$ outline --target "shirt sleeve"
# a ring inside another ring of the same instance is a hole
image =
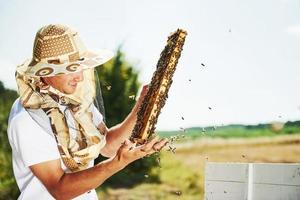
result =
[[[29,114],[19,116],[12,121],[10,127],[10,132],[12,139],[13,145],[16,151],[19,155],[23,162],[25,166],[29,167],[29,166],[40,163],[52,160],[60,159],[60,156],[57,145],[54,135],[48,133],[41,127],[31,118]]]
[[[101,113],[99,111],[93,103],[90,108],[91,113],[92,111],[93,119],[93,123],[97,126],[103,121],[103,117]]]

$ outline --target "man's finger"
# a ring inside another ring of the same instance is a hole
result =
[[[153,145],[158,141],[159,137],[157,136],[155,137],[143,145],[142,145],[140,150],[143,151],[147,152],[147,151],[151,150]]]
[[[142,97],[145,95],[149,88],[149,86],[148,85],[144,85],[142,89],[141,96]]]
[[[147,84],[143,86],[143,90],[147,90],[149,88],[149,84]]]
[[[157,141],[152,147],[153,150],[156,151],[160,151],[168,142],[169,141],[165,138],[161,139],[158,143]]]

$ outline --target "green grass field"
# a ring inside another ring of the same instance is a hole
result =
[[[160,183],[149,183],[146,175],[144,182],[132,188],[107,188],[103,191],[100,186],[99,190],[98,188],[99,197],[103,199],[114,200],[140,200],[138,199],[169,200],[178,199],[187,200],[202,199],[203,193],[203,188],[202,184],[203,180],[203,174],[199,173],[199,171],[187,166],[183,163],[176,159],[174,154],[169,152],[164,151],[161,155],[161,167],[154,167],[154,174],[159,174],[160,178]]]
[[[250,137],[273,136],[300,133],[300,121],[296,121],[294,122],[287,122],[281,129],[277,130],[272,130],[272,124],[247,125],[231,125],[215,127],[197,127],[178,130],[172,131],[160,131],[159,134],[162,137],[167,137],[179,135],[180,136],[184,135],[186,137],[193,139],[201,137],[224,138],[246,138]]]
[[[159,177],[160,182],[151,182],[150,175],[146,175],[143,182],[131,188],[113,188],[108,185],[103,189],[101,187],[98,189],[99,197],[103,199],[114,200],[137,200],[141,199],[158,200],[171,200],[175,199],[188,200],[204,199],[204,170],[206,162],[300,162],[299,154],[300,152],[300,124],[298,120],[295,122],[287,122],[282,128],[275,130],[272,128],[272,124],[261,124],[253,126],[237,125],[232,125],[220,127],[198,127],[173,131],[164,131],[159,132],[159,136],[169,138],[175,142],[171,145],[176,149],[173,154],[167,146],[161,153],[161,168],[156,167],[149,173]]]

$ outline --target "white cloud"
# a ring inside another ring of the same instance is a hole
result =
[[[286,31],[287,33],[292,35],[296,35],[300,36],[300,25],[295,25],[287,27]]]
[[[0,58],[0,80],[5,84],[3,85],[7,88],[13,89],[17,89],[17,86],[15,80],[15,73],[16,65],[9,61],[4,59]]]

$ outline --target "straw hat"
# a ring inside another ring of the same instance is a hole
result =
[[[87,50],[85,46],[82,42],[77,32],[66,26],[55,24],[56,25],[51,24],[41,28],[37,33],[35,38],[33,50],[33,57],[27,60],[21,65],[17,69],[18,72],[25,73],[25,75],[33,76],[38,77],[46,77],[70,73],[79,71],[83,69],[87,69],[95,67],[103,64],[108,61],[113,57],[113,53],[108,50],[91,51]]]

